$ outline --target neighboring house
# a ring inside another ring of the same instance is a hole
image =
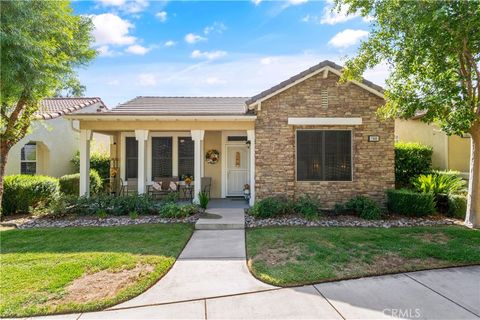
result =
[[[41,101],[41,106],[36,114],[36,118],[33,122],[29,133],[14,146],[10,149],[6,169],[6,175],[17,174],[32,174],[47,175],[57,177],[70,173],[74,171],[71,161],[74,155],[79,149],[79,133],[78,122],[65,119],[64,116],[68,114],[86,112],[90,113],[99,110],[103,111],[108,110],[100,98],[51,98]],[[104,152],[109,152],[109,137],[104,135],[96,134],[95,137],[94,150],[104,150]]]
[[[394,121],[378,121],[376,114],[377,108],[384,103],[382,89],[368,81],[338,83],[341,67],[329,61],[325,61],[251,98],[233,97],[138,97],[106,112],[74,114],[66,117],[80,121],[81,134],[80,151],[81,165],[80,194],[88,194],[88,157],[90,140],[94,132],[112,135],[111,154],[118,168],[120,177],[127,185],[129,180],[137,182],[138,192],[143,193],[155,178],[177,176],[185,174],[212,178],[212,197],[242,196],[245,183],[250,185],[251,202],[270,196],[298,197],[307,194],[318,197],[327,208],[358,195],[366,195],[383,202],[386,189],[394,187]],[[220,156],[217,163],[205,157],[217,150]],[[200,179],[194,178],[195,196],[201,190]]]
[[[407,120],[395,119],[395,138],[397,141],[416,142],[429,146],[433,148],[432,165],[435,169],[450,170],[460,171],[465,177],[469,177],[470,158],[471,138],[467,135],[464,137],[454,135],[448,136],[437,126],[433,124],[427,124],[421,121],[422,114]]]

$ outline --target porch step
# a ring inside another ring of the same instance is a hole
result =
[[[244,223],[214,223],[204,222],[199,220],[195,225],[195,229],[198,230],[235,230],[244,229]]]
[[[243,229],[245,228],[244,213],[244,208],[213,208],[211,209],[207,209],[207,213],[206,216],[202,217],[197,221],[195,225],[195,229],[200,230],[224,230]]]

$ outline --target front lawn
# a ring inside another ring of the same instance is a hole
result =
[[[101,227],[50,229],[11,230],[1,232],[0,316],[4,317],[98,310],[138,295],[152,285],[168,271],[192,234],[192,226],[180,224],[159,225],[161,224],[114,227]]]
[[[366,276],[442,267],[480,264],[480,231],[454,226],[446,227],[419,227],[386,229],[382,228],[324,228],[284,227],[251,229],[247,231],[247,251],[249,267],[255,276],[263,281],[276,285],[287,286]]]

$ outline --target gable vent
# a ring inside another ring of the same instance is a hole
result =
[[[328,107],[328,89],[322,89],[321,92],[321,104],[322,108],[327,109]]]

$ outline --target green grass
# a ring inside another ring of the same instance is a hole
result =
[[[192,232],[192,226],[180,224],[130,226],[52,229],[11,230],[0,232],[1,244],[0,307],[0,316],[26,316],[44,314],[98,310],[138,295],[154,283],[168,271],[187,242]],[[141,273],[136,279],[107,299],[96,299],[82,303],[67,301],[62,303],[62,298],[67,294],[66,289],[75,279],[104,270],[112,271],[131,270],[138,265],[149,265],[154,271]]]
[[[480,231],[454,226],[446,227],[421,227],[384,229],[380,228],[324,228],[284,227],[251,229],[247,231],[247,251],[249,267],[254,275],[261,280],[275,285],[288,286],[365,276],[462,265],[480,264]]]

